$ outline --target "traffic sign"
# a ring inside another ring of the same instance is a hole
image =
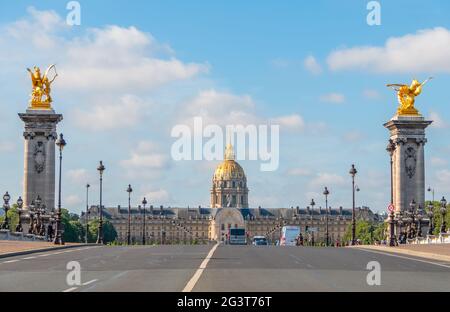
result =
[[[394,212],[395,208],[396,207],[392,204],[389,204],[387,208],[389,212]]]

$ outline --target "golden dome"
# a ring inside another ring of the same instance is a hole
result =
[[[245,174],[243,169],[236,161],[232,160],[225,160],[220,164],[219,164],[215,171],[214,176],[214,180],[224,180],[239,179],[243,179],[245,178]]]
[[[225,160],[220,164],[218,166],[215,171],[213,178],[215,180],[221,180],[242,179],[246,179],[245,174],[243,168],[235,161],[235,157],[232,144],[227,144],[225,152]]]

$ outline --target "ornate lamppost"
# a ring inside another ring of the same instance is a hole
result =
[[[408,237],[410,239],[414,238],[415,234],[415,213],[416,203],[414,199],[413,199],[410,204],[410,209],[408,213],[409,216],[408,221],[409,219]]]
[[[102,197],[102,176],[105,169],[105,167],[102,162],[101,160],[97,169],[99,171],[100,181],[100,195],[99,200],[100,198],[99,215],[98,233],[97,242],[95,243],[99,244],[103,244],[103,216]]]
[[[147,201],[145,197],[144,198],[142,201],[143,209],[143,224],[142,241],[142,245],[145,245],[146,243],[146,219],[145,221],[146,215],[146,207]]]
[[[85,242],[87,245],[88,241],[88,237],[89,227],[88,221],[89,223],[89,191],[90,185],[88,182],[86,185],[86,206],[85,221],[86,225],[85,238]]]
[[[393,157],[396,147],[395,142],[391,139],[390,139],[386,148],[386,150],[389,154],[390,158],[390,203],[393,207],[393,200],[394,202],[393,195]],[[390,214],[390,222],[389,220],[390,228],[390,246],[395,246],[395,232],[394,228],[395,224],[394,218],[394,214],[393,210]]]
[[[7,190],[6,192],[3,196],[4,204],[3,203],[4,215],[4,221],[1,227],[1,229],[9,230],[9,223],[8,212],[10,207],[9,204],[10,198],[11,198]]]
[[[328,196],[330,193],[326,186],[325,187],[323,193],[324,196],[325,194],[325,200],[326,206],[325,204],[326,212],[326,245],[328,248],[329,244],[329,234],[328,217]]]
[[[422,237],[422,221],[424,214],[424,212],[421,206],[419,205],[417,210],[416,213],[417,223],[418,228],[417,229],[417,233],[416,237],[418,238]]]
[[[314,207],[316,203],[315,203],[314,199],[311,199],[311,200],[310,204],[312,209],[311,212],[311,229],[313,226],[313,221]],[[314,231],[311,230],[311,243],[313,247],[315,245],[314,238]]]
[[[30,221],[30,225],[28,231],[29,234],[34,234],[34,222],[35,206],[35,202],[36,201],[32,200],[29,206]]]
[[[21,197],[19,196],[18,200],[17,198],[17,202],[18,218],[18,223],[16,227],[15,232],[23,232],[22,223],[22,213],[23,201]]]
[[[54,244],[60,245],[64,245],[64,243],[62,235],[61,214],[61,187],[62,165],[62,152],[64,148],[67,144],[63,137],[63,133],[60,133],[59,137],[56,141],[55,143],[58,147],[59,149],[59,182],[58,203],[58,209],[56,213],[56,228],[55,235]]]
[[[355,176],[357,173],[357,171],[353,163],[352,166],[349,172],[352,178],[352,238],[351,245],[355,245],[356,243],[356,225],[355,206]]]
[[[433,235],[434,231],[434,206],[432,202],[430,202],[428,206],[428,212],[427,214],[429,218],[429,224],[428,235]]]
[[[435,192],[434,188],[429,187],[427,190],[427,191],[432,193],[432,202],[434,202],[435,198]]]
[[[41,213],[41,206],[42,200],[40,196],[38,195],[35,201],[35,207],[36,223],[33,234],[38,235],[40,235],[41,219],[40,217]]]
[[[130,183],[127,188],[126,191],[128,194],[128,219],[127,238],[127,242],[129,246],[131,243],[131,194],[133,190],[132,189]]]
[[[447,202],[445,198],[446,197],[442,197],[441,202],[441,207],[440,209],[442,220],[441,226],[440,233],[446,233],[446,218],[447,206]]]

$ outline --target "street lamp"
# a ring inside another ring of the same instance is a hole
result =
[[[101,160],[97,169],[99,171],[100,183],[100,195],[99,199],[100,203],[99,210],[99,220],[98,229],[97,244],[103,244],[103,221],[102,192],[102,178],[105,167],[102,162]]]
[[[417,210],[416,215],[418,226],[416,238],[422,237],[422,221],[424,214],[424,212],[421,206],[419,205]]]
[[[328,196],[330,193],[326,186],[325,187],[323,193],[325,196],[325,200],[326,206],[325,204],[326,212],[326,245],[328,248],[329,242],[329,236],[328,219]]]
[[[28,232],[30,234],[34,234],[34,218],[35,200],[32,200],[29,206],[30,220],[30,224]]]
[[[9,202],[11,197],[10,196],[7,190],[6,192],[3,196],[4,204],[3,206],[5,213],[4,221],[1,227],[3,229],[9,229],[9,223],[8,212],[10,207],[9,206]]]
[[[22,214],[23,201],[21,197],[19,196],[18,200],[17,198],[18,215],[18,223],[16,227],[15,232],[23,232],[21,216]]]
[[[41,212],[41,206],[42,200],[40,196],[41,195],[38,195],[34,202],[34,212],[36,216],[36,223],[34,227],[34,230],[33,234],[38,235],[40,235],[41,220],[40,216]]]
[[[432,200],[434,203],[435,197],[435,192],[434,188],[429,187],[427,190],[427,191],[432,193]]]
[[[127,189],[126,190],[127,194],[128,192],[128,222],[127,239],[128,245],[132,244],[131,243],[131,192],[133,191],[130,184],[129,184]]]
[[[86,185],[86,209],[85,220],[86,226],[85,241],[86,245],[88,242],[88,238],[89,226],[88,221],[89,223],[89,217],[88,219],[89,213],[89,191],[90,185],[88,182]]]
[[[146,215],[146,207],[147,201],[145,197],[144,198],[142,201],[143,209],[143,228],[142,241],[142,245],[145,245],[146,243],[146,230],[145,225],[146,227],[146,219],[145,221]]]
[[[442,233],[446,233],[446,219],[445,221],[447,206],[447,202],[445,198],[443,197],[442,196],[441,202],[441,206],[440,210],[442,218],[442,222],[440,232]]]
[[[67,144],[63,137],[63,133],[60,133],[59,138],[56,140],[55,144],[58,146],[59,150],[59,183],[58,204],[58,210],[56,216],[56,231],[55,235],[54,244],[63,245],[64,245],[63,236],[62,238],[61,217],[61,184],[62,162],[62,153],[63,149],[66,145]]]
[[[391,204],[393,204],[393,157],[396,147],[396,145],[392,139],[390,139],[388,144],[386,148],[386,151],[389,153],[390,157],[390,171],[391,189]]]
[[[313,221],[314,207],[316,203],[315,203],[314,199],[311,199],[311,200],[310,204],[312,208],[311,213],[311,229],[313,226]],[[311,230],[311,243],[313,247],[315,243],[314,240],[314,231]]]
[[[410,204],[410,209],[409,213],[408,213],[411,219],[410,220],[408,238],[412,239],[415,235],[415,213],[416,203],[414,199],[413,199]]]
[[[356,243],[356,226],[355,207],[355,176],[357,173],[357,171],[353,163],[352,166],[349,172],[352,178],[352,240],[351,245],[355,245]]]
[[[429,235],[433,235],[434,229],[434,206],[432,202],[430,202],[428,206],[428,210],[429,224],[429,228],[428,233]]]

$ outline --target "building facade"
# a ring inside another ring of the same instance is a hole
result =
[[[169,244],[193,242],[225,241],[229,228],[245,228],[249,238],[258,235],[267,237],[272,243],[279,239],[282,226],[287,225],[299,225],[304,237],[317,243],[325,241],[327,224],[330,242],[341,241],[352,219],[352,209],[330,208],[327,213],[326,209],[320,207],[316,209],[310,207],[302,208],[298,207],[284,208],[249,208],[247,180],[244,170],[235,160],[232,145],[227,145],[224,160],[216,169],[213,175],[211,191],[211,204],[209,208],[199,207],[195,208],[147,207],[145,211],[145,234],[144,230],[144,211],[142,207],[132,207],[131,212],[131,224],[130,231],[132,243],[141,243],[144,234],[146,243]],[[103,208],[104,217],[110,221],[118,233],[117,241],[126,243],[128,234],[128,207],[112,207]],[[371,221],[380,221],[381,217],[375,214],[367,207],[358,207],[356,211],[356,218]],[[92,206],[89,210],[89,218],[98,218],[98,206]],[[86,216],[82,214],[82,221]]]

